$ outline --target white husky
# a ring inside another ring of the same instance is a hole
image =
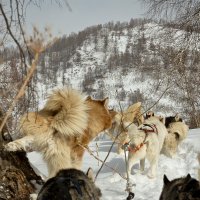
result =
[[[128,148],[128,171],[129,175],[131,174],[131,170],[133,165],[137,162],[140,161],[140,169],[144,171],[145,159],[149,159],[148,160],[150,164],[150,168],[148,173],[148,177],[153,179],[156,175],[158,161],[160,152],[162,148],[164,141],[165,138],[167,134],[167,130],[164,124],[159,117],[152,116],[145,120],[143,124],[138,127],[134,124],[125,124],[128,130],[128,135],[129,133],[130,140]]]

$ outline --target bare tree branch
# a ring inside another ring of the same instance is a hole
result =
[[[25,55],[23,50],[17,39],[16,39],[11,30],[10,27],[8,20],[4,11],[1,2],[0,5],[0,10],[4,18],[6,25],[8,31],[13,40],[16,44],[19,49],[21,57],[21,59],[24,63],[26,65]]]

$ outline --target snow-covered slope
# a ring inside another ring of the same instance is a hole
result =
[[[189,131],[188,138],[180,145],[177,156],[172,159],[167,157],[163,155],[160,156],[159,161],[158,174],[156,179],[149,179],[146,175],[148,164],[143,175],[138,172],[138,165],[134,166],[131,177],[131,181],[137,185],[133,189],[135,196],[134,200],[145,200],[149,199],[154,200],[158,200],[162,189],[163,183],[163,176],[165,173],[170,180],[176,178],[187,175],[189,172],[193,178],[197,178],[197,170],[199,166],[197,159],[197,151],[200,151],[200,129],[194,129]],[[115,145],[109,155],[108,159],[106,161],[106,165],[110,167],[104,166],[100,172],[97,178],[96,183],[101,189],[103,195],[102,200],[125,200],[127,196],[126,187],[126,180],[122,178],[119,174],[123,176],[125,175],[125,162],[124,155],[119,155],[115,153]],[[103,137],[97,141],[93,141],[90,145],[90,147],[93,151],[93,154],[97,156],[103,161],[107,155],[109,150],[112,143],[111,141]],[[84,172],[91,166],[94,170],[96,174],[102,164],[91,155],[87,151],[84,157],[83,168]],[[41,172],[44,174],[47,174],[46,165],[42,160],[40,155],[34,152],[28,154],[29,159],[34,166]],[[116,170],[110,169],[112,168]]]
[[[176,81],[181,81],[181,75],[176,69],[171,70],[173,57],[183,47],[182,36],[183,31],[168,27],[164,27],[155,23],[141,20],[141,22],[131,26],[127,23],[123,23],[110,26],[105,24],[95,32],[89,31],[83,31],[82,35],[85,35],[78,44],[73,43],[73,52],[68,57],[66,52],[70,51],[71,46],[64,45],[67,38],[63,39],[62,47],[53,50],[44,55],[44,64],[38,72],[38,78],[37,89],[39,98],[40,106],[42,101],[51,90],[56,87],[69,86],[84,92],[98,99],[99,98],[109,97],[110,101],[110,106],[115,108],[116,110],[125,109],[130,105],[137,101],[141,101],[145,112],[154,104],[153,111],[167,115],[177,113],[184,114],[185,118],[188,118],[188,113],[182,107],[182,103],[186,98],[186,92],[178,90]],[[167,34],[171,33],[172,38]]]

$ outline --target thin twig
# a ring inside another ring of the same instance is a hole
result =
[[[104,161],[100,159],[100,158],[93,154],[92,150],[87,146],[82,146],[84,145],[79,144],[80,146],[89,152],[89,154],[93,156],[94,158],[102,163],[104,163],[102,164],[116,172],[118,174],[124,179],[126,180],[126,178],[118,172],[117,172],[115,168],[114,170],[114,168],[110,166],[105,163],[105,159]],[[98,175],[98,171],[95,178],[95,182]]]

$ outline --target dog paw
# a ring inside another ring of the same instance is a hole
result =
[[[153,179],[156,177],[156,176],[151,173],[149,173],[147,174],[148,178]]]
[[[23,150],[23,147],[18,143],[14,142],[10,142],[4,146],[5,150],[10,151],[16,151]]]
[[[36,200],[38,195],[34,193],[30,194],[30,200]]]

